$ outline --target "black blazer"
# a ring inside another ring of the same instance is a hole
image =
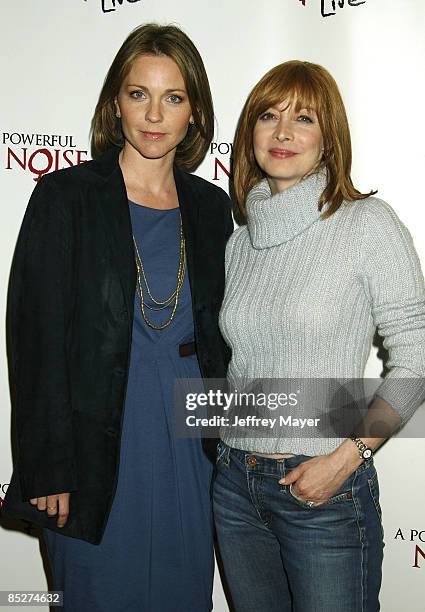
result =
[[[98,159],[43,176],[35,188],[27,207],[14,254],[9,284],[6,322],[12,413],[13,473],[1,512],[95,544],[101,543],[117,485],[121,429],[129,363],[136,279],[131,223],[125,186],[118,160],[119,149],[111,149]],[[226,242],[233,229],[229,200],[223,189],[173,166],[186,244],[188,273],[192,295],[195,338],[201,374],[205,378],[225,378],[230,353],[218,329],[218,315],[224,293],[224,255]],[[71,491],[69,518],[63,529],[56,526],[57,516],[50,517],[30,504],[29,498]],[[212,440],[203,440],[205,448]]]

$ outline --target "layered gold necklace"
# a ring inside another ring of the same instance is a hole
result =
[[[185,241],[183,233],[182,220],[180,214],[180,247],[179,264],[177,274],[177,283],[176,288],[170,296],[164,300],[160,300],[154,297],[148,283],[144,267],[134,235],[133,238],[137,271],[137,285],[140,298],[140,307],[143,318],[148,326],[156,330],[161,330],[169,326],[173,319],[178,305],[180,291],[183,285],[186,267],[186,262]],[[164,323],[157,325],[148,319],[145,308],[152,310],[159,311],[164,309],[171,305],[173,304],[170,316]],[[145,292],[155,305],[155,306],[148,304],[145,296]]]

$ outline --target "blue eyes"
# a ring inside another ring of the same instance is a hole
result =
[[[182,102],[182,98],[179,96],[175,94],[173,94],[169,96],[169,98],[170,102],[178,104],[176,103],[178,103]]]
[[[129,93],[130,97],[137,100],[141,100],[145,98],[146,98],[146,96],[144,92],[140,90],[136,90]],[[183,98],[180,96],[176,94],[171,94],[165,99],[168,101],[173,104],[178,104],[182,102]]]
[[[139,99],[143,97],[144,95],[145,94],[141,91],[133,91],[129,94],[131,98],[138,99]]]
[[[274,113],[267,112],[261,115],[260,114],[259,120],[264,121],[266,121],[274,119],[278,119],[278,116],[273,114]],[[296,117],[296,121],[306,123],[313,123],[313,120],[307,115],[299,115]]]

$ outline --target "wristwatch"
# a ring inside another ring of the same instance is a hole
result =
[[[355,443],[359,451],[359,454],[362,459],[368,459],[373,456],[373,452],[371,448],[370,448],[359,438],[351,437],[350,439]]]

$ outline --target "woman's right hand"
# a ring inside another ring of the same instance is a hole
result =
[[[58,513],[57,527],[63,527],[68,519],[69,509],[69,499],[70,493],[61,493],[59,494],[51,495],[43,497],[33,498],[29,499],[32,505],[37,505],[38,510],[44,511],[47,510],[47,514],[52,517]]]

